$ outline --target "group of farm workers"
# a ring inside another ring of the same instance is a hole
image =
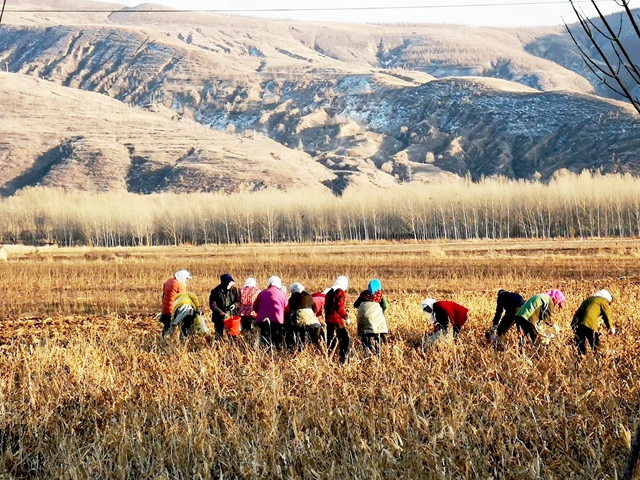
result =
[[[225,335],[236,337],[258,329],[257,342],[265,346],[280,348],[284,347],[301,350],[309,343],[318,347],[324,342],[330,351],[337,349],[340,363],[345,362],[351,343],[347,326],[351,321],[348,314],[346,297],[349,281],[346,276],[338,276],[332,287],[320,292],[309,293],[303,284],[297,282],[289,285],[290,297],[280,277],[272,276],[268,280],[266,289],[260,291],[254,278],[247,278],[243,287],[238,288],[232,276],[227,273],[220,276],[220,284],[210,291],[209,302],[215,334],[219,338]],[[486,339],[491,346],[497,349],[505,333],[515,324],[520,334],[520,345],[528,337],[534,345],[542,331],[549,327],[559,329],[551,320],[554,310],[564,306],[566,299],[564,293],[555,288],[545,293],[536,294],[526,301],[519,293],[500,290],[497,297],[497,305],[492,327],[486,333]],[[182,337],[198,333],[209,333],[197,296],[187,290],[187,281],[192,278],[188,271],[180,270],[163,285],[161,321],[163,325],[163,336],[171,335],[178,326]],[[379,279],[372,279],[353,304],[357,311],[357,331],[365,352],[378,355],[389,331],[385,315],[389,303]],[[572,326],[575,343],[580,354],[586,354],[587,344],[595,351],[599,344],[599,326],[601,321],[614,334],[610,307],[614,297],[606,290],[600,290],[583,302],[573,317]],[[422,311],[427,314],[434,328],[425,344],[433,344],[447,338],[456,338],[468,319],[468,308],[452,301],[427,298],[421,302]]]
[[[504,334],[515,324],[521,334],[521,342],[528,336],[532,344],[535,343],[541,332],[546,327],[551,327],[557,332],[559,327],[550,321],[555,308],[563,308],[566,300],[564,293],[557,289],[553,289],[547,292],[535,295],[525,302],[524,298],[518,293],[500,290],[497,297],[497,306],[492,326],[486,333],[487,341],[496,348]],[[594,351],[598,348],[600,341],[599,327],[602,322],[611,334],[616,334],[610,307],[613,302],[613,297],[608,290],[602,289],[583,301],[573,317],[571,325],[574,335],[574,341],[580,355],[587,354],[587,343]]]

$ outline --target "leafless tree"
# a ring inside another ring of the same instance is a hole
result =
[[[629,6],[630,0],[612,0],[625,10],[617,16],[606,17],[602,12],[596,0],[590,1],[598,15],[595,19],[587,17],[582,9],[577,6],[578,0],[569,0],[579,21],[578,28],[565,24],[566,29],[579,50],[581,55],[587,66],[600,82],[618,94],[628,99],[640,114],[640,95],[634,91],[634,87],[640,85],[640,67],[636,64],[628,47],[625,43],[623,35],[629,27],[633,35],[640,40],[640,28],[636,17]],[[586,36],[586,42],[580,41],[578,30],[582,30]]]
[[[640,28],[636,17],[629,6],[630,0],[613,0],[625,10],[619,14],[619,23],[615,20],[615,16],[607,18],[602,12],[595,0],[590,1],[599,16],[594,19],[587,17],[582,10],[577,7],[577,0],[569,0],[578,19],[580,29],[586,34],[587,46],[580,42],[576,33],[565,23],[567,31],[578,48],[583,59],[590,70],[602,83],[615,92],[629,100],[640,114],[640,96],[634,88],[640,86],[640,69],[633,59],[628,47],[623,40],[623,27],[631,28],[634,36],[640,40]],[[631,448],[623,480],[631,480],[640,454],[640,425],[639,423]]]
[[[2,9],[1,7],[0,14],[0,24],[2,23],[2,19],[4,12],[6,4],[6,0],[3,0]]]

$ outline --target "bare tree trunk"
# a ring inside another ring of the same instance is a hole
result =
[[[633,441],[628,459],[626,469],[622,480],[631,480],[640,454],[640,424],[639,422],[636,432],[635,437]]]

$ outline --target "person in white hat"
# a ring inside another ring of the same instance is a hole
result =
[[[341,364],[345,362],[349,351],[350,341],[348,331],[346,327],[350,322],[346,308],[346,292],[349,282],[347,276],[339,276],[330,291],[326,294],[325,309],[325,318],[327,330],[327,341],[328,349],[332,350],[337,344],[339,356],[339,361]]]
[[[257,281],[252,276],[246,279],[244,287],[239,290],[240,294],[240,307],[239,314],[241,318],[242,325],[242,329],[245,333],[251,331],[255,322],[256,313],[253,309],[253,304],[261,290],[257,286]]]
[[[611,293],[607,290],[600,290],[590,297],[584,300],[574,315],[571,326],[574,332],[574,339],[580,356],[586,354],[587,347],[586,346],[588,342],[592,350],[596,351],[600,342],[599,326],[601,321],[605,324],[606,328],[613,334],[615,334],[615,328],[613,324],[610,306],[613,301]]]
[[[159,320],[163,325],[163,336],[165,336],[169,331],[171,327],[175,298],[180,294],[186,291],[186,282],[192,278],[191,273],[186,270],[180,270],[175,272],[172,278],[168,279],[163,285],[162,302],[162,310]]]
[[[309,342],[319,347],[322,331],[322,326],[317,316],[318,306],[312,297],[301,283],[297,282],[288,287],[292,294],[288,300],[289,308],[289,313],[285,321],[285,340],[290,348],[296,348],[301,351]]]
[[[260,337],[262,345],[270,346],[281,348],[283,342],[284,332],[285,312],[287,308],[288,304],[286,295],[281,291],[282,283],[281,277],[273,276],[267,280],[267,288],[259,293],[252,307],[256,313],[256,319],[255,324],[260,330]]]

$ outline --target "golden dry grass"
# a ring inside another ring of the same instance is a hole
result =
[[[637,241],[602,240],[582,242],[480,242],[420,244],[302,245],[146,249],[78,250],[14,254],[0,268],[0,473],[12,478],[235,478],[614,478],[620,476],[628,449],[628,436],[639,419],[640,332],[637,323],[640,272]],[[252,273],[263,286],[268,276],[279,273],[287,284],[300,279],[311,291],[328,286],[339,273],[350,276],[349,301],[374,275],[380,278],[392,301],[388,319],[393,336],[378,358],[366,359],[352,329],[353,352],[346,366],[309,349],[299,354],[255,351],[240,341],[234,344],[205,338],[182,343],[178,339],[160,340],[152,315],[158,311],[160,285],[175,269],[185,267],[195,275],[190,287],[205,301],[219,274],[230,271],[239,283]],[[555,286],[567,292],[567,306],[555,319],[563,329],[556,344],[519,351],[512,333],[504,351],[496,353],[484,347],[483,336],[493,314],[496,289],[509,287],[527,296]],[[604,338],[602,352],[576,365],[569,329],[570,317],[584,297],[606,287],[615,295],[614,311],[620,334]],[[471,317],[457,343],[421,353],[420,340],[426,328],[418,303],[428,293],[468,305]]]

